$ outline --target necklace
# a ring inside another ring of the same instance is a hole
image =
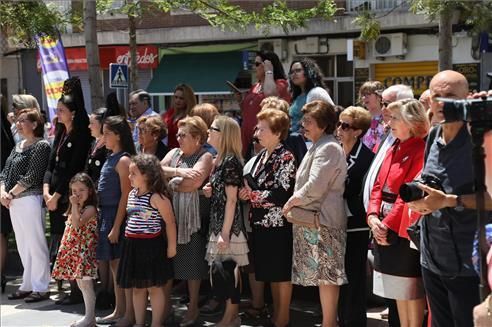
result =
[[[60,142],[57,147],[55,160],[56,160],[57,163],[59,160],[59,152],[61,148],[65,143],[67,140],[69,135],[64,131],[62,136],[62,140]]]

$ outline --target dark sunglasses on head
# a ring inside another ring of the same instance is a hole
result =
[[[342,130],[354,129],[351,125],[345,122],[338,121],[336,125],[337,128],[341,127]]]
[[[221,131],[219,128],[211,126],[209,129],[209,130],[213,130],[219,132]]]

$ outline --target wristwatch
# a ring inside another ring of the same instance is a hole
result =
[[[460,195],[457,195],[456,200],[456,205],[455,210],[459,212],[465,211],[464,210],[465,208]]]
[[[265,74],[272,75],[273,75],[273,71],[266,71]]]
[[[13,200],[16,196],[12,191],[11,189],[8,193],[11,197]]]

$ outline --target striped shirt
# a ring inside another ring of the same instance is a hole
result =
[[[150,200],[153,194],[151,191],[140,196],[137,195],[139,189],[133,189],[129,194],[127,205],[127,225],[125,231],[125,236],[131,238],[152,238],[160,235],[162,218],[158,210],[150,205]]]

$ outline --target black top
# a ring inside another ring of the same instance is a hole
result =
[[[68,201],[68,185],[72,177],[76,174],[83,171],[92,139],[88,129],[80,131],[74,129],[67,135],[64,133],[58,134],[55,140],[50,156],[48,167],[44,177],[44,183],[50,185],[50,193],[58,192],[62,196],[61,201],[65,202]]]
[[[96,190],[99,180],[101,170],[104,163],[105,162],[109,152],[104,145],[96,149],[97,141],[98,140],[94,140],[90,149],[85,167],[85,172],[90,176],[94,183]]]
[[[47,167],[47,163],[50,153],[50,145],[46,140],[41,139],[23,149],[19,146],[24,142],[20,142],[12,151],[6,162],[5,166],[0,175],[0,180],[5,186],[5,191],[10,191],[17,183],[25,188],[25,190],[16,196],[21,197],[31,195],[38,195],[42,194],[43,178]]]
[[[349,215],[347,228],[350,229],[367,227],[366,214],[363,203],[362,191],[363,189],[363,179],[369,168],[375,155],[370,149],[359,140],[358,140],[347,157],[347,178],[345,186],[344,198],[350,211]]]
[[[476,210],[467,209],[460,211],[448,207],[440,210],[436,210],[432,214],[424,216],[422,220],[421,245],[421,262],[422,266],[441,276],[476,276],[471,260],[473,243],[476,227],[477,214]],[[471,139],[465,124],[453,140],[445,145],[441,137],[442,127],[438,125],[437,137],[432,139],[428,156],[423,172],[425,174],[432,174],[440,179],[444,193],[450,194],[470,194],[474,192],[473,187],[474,178],[472,164],[472,146]]]
[[[15,144],[10,127],[11,125],[8,120],[5,112],[1,109],[1,139],[0,137],[1,143],[1,162],[0,169],[3,169],[5,163],[7,159],[15,145]]]

